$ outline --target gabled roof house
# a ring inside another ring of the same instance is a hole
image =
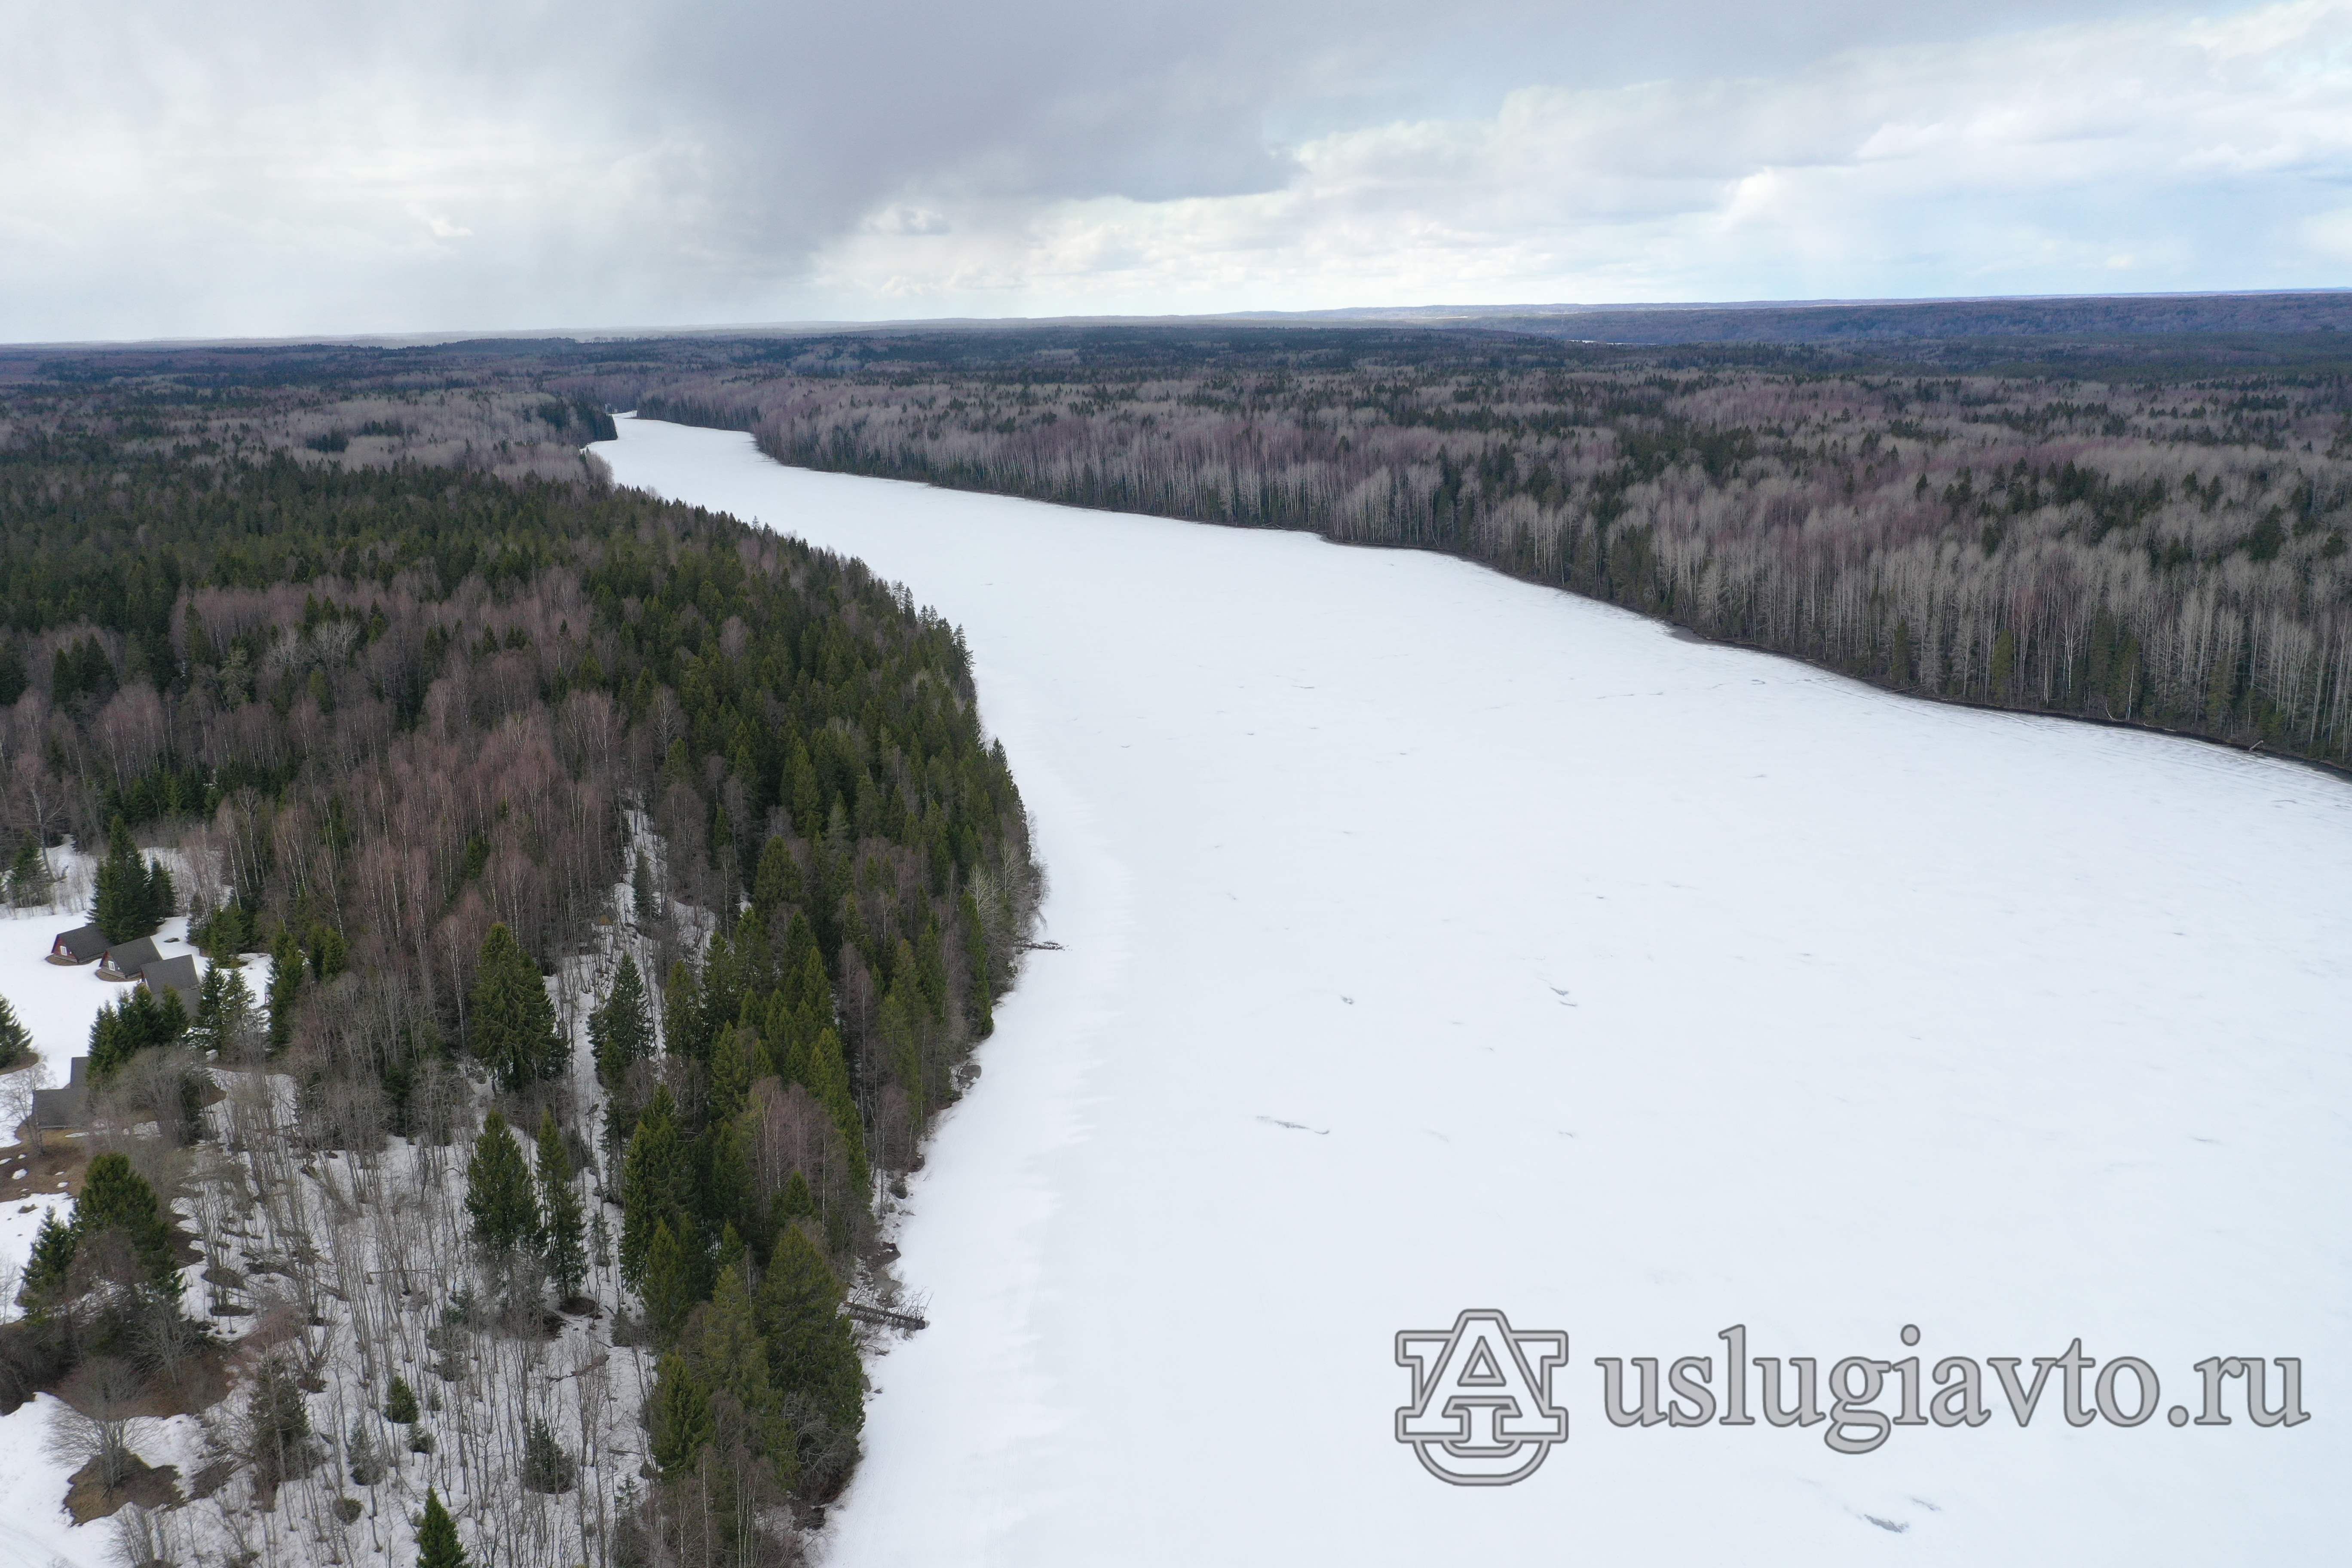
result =
[[[100,978],[115,981],[135,980],[148,965],[157,963],[163,956],[152,938],[143,937],[132,941],[110,946],[100,960],[97,973]]]
[[[63,964],[79,964],[91,962],[102,956],[110,944],[101,928],[93,922],[55,936],[48,958],[49,963]]]

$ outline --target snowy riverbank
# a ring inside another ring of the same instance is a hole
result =
[[[1680,641],[1654,624],[1445,560],[781,469],[736,435],[627,421],[604,455],[621,481],[765,521],[865,559],[968,631],[982,701],[1037,819],[1057,952],[1036,953],[911,1197],[901,1269],[933,1324],[877,1363],[865,1467],[835,1518],[837,1564],[1394,1563],[1559,1556],[1670,1563],[2316,1560],[2338,1536],[2352,1387],[2341,1352],[2352,1311],[2352,787],[2313,772],[2159,737],[1906,702],[1776,658]],[[1904,1357],[1897,1329],[1919,1324],[1921,1356],[2143,1356],[2181,1402],[2210,1354],[2302,1357],[2304,1426],[2073,1428],[2047,1407],[2031,1427],[1902,1428],[1871,1455],[1832,1453],[1818,1428],[1618,1429],[1602,1417],[1594,1357],[1717,1355],[1736,1322],[1759,1355]],[[1485,1305],[1571,1336],[1567,1446],[1520,1486],[1457,1490],[1426,1476],[1391,1429],[1411,1389],[1391,1337]]]

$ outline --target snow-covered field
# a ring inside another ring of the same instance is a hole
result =
[[[602,451],[622,481],[751,517],[862,557],[968,630],[987,720],[1010,748],[1053,879],[1047,931],[983,1057],[985,1077],[940,1135],[901,1232],[907,1284],[930,1295],[932,1326],[877,1363],[866,1462],[832,1532],[839,1565],[1582,1561],[1675,1563],[2318,1562],[2342,1552],[2352,1450],[2352,786],[2313,771],[2159,737],[1910,702],[1772,658],[1681,641],[1655,624],[1446,560],[782,469],[740,436],[627,421]],[[1618,1428],[1603,1417],[1597,1357],[1714,1355],[1740,1323],[1755,1355],[1900,1358],[1912,1323],[1925,1358],[2136,1354],[2162,1376],[2164,1405],[2198,1403],[2195,1363],[2212,1354],[2302,1358],[2305,1425],[2223,1427],[2068,1426],[2050,1400],[2021,1430],[1987,1373],[1987,1426],[1900,1427],[1873,1454],[1833,1453],[1818,1427]],[[1535,1477],[1507,1489],[1442,1485],[1392,1436],[1411,1384],[1392,1341],[1473,1306],[1572,1335],[1559,1388],[1572,1435]]]

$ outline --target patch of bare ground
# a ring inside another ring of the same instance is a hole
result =
[[[0,1148],[0,1206],[9,1204],[28,1205],[43,1198],[69,1197],[78,1193],[91,1151],[79,1135],[59,1139],[47,1148],[33,1146],[27,1129],[19,1127],[16,1144]]]
[[[71,1477],[65,1505],[77,1524],[87,1524],[96,1520],[111,1516],[125,1505],[134,1503],[152,1510],[178,1507],[184,1500],[178,1483],[179,1472],[175,1466],[152,1467],[133,1454],[121,1462],[118,1481],[110,1487],[101,1477],[101,1461],[94,1457]]]

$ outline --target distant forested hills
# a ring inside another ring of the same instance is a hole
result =
[[[2352,754],[2352,291],[2286,294],[1372,313],[1333,319],[1009,323],[614,340],[502,340],[414,347],[159,351],[20,362],[50,385],[113,375],[163,398],[229,397],[273,380],[317,400],[301,427],[351,430],[350,450],[312,461],[400,461],[407,449],[331,411],[372,399],[467,397],[499,407],[622,409],[749,431],[784,462],[1228,524],[1308,529],[1342,541],[1442,550],[1659,616],[1706,636],[1779,651],[1918,695],[2173,730],[2342,765]],[[518,448],[466,455],[482,466],[546,460]]]
[[[1307,529],[1344,542],[1440,550],[1656,616],[1708,637],[1790,654],[1906,693],[2161,728],[2341,764],[2352,752],[2352,367],[2328,333],[2306,333],[2255,367],[2242,339],[2168,335],[2160,361],[2088,345],[2059,355],[2068,370],[1958,371],[1851,350],[1717,344],[1634,350],[1494,332],[1253,327],[833,338],[798,342],[787,366],[648,379],[631,388],[646,413],[754,430],[764,450],[789,463],[1232,524]]]
[[[1444,308],[1331,312],[1282,319],[1360,324],[1374,321],[1403,325],[1454,325],[1622,344],[1865,344],[1878,353],[1921,351],[1938,343],[1946,353],[1990,351],[1985,340],[2026,339],[2052,346],[2154,347],[2145,341],[2167,337],[2200,339],[2188,352],[2208,358],[2266,340],[2276,353],[2342,353],[2342,346],[2324,337],[2310,344],[2294,342],[2305,333],[2352,333],[2352,289],[2288,292],[1857,301],[1834,300],[1734,304]]]

